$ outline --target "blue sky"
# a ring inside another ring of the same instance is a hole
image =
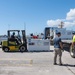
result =
[[[0,0],[0,35],[5,34],[7,34],[7,30],[10,29],[19,29],[21,30],[25,28],[26,30],[26,34],[33,33],[39,33],[44,32],[44,28],[48,26],[54,26],[55,24],[59,24],[60,21],[64,21],[65,23],[65,27],[67,27],[67,29],[73,29],[74,31],[75,26],[74,28],[75,22],[75,0]]]

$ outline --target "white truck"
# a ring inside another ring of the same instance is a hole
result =
[[[62,28],[54,27],[49,27],[45,28],[45,38],[46,40],[49,36],[50,39],[54,39],[56,37],[56,33],[59,32],[61,32],[61,39],[64,40],[71,40],[73,35],[72,36],[72,31],[70,30],[66,30],[66,28]]]

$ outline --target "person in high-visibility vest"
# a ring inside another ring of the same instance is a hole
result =
[[[72,47],[74,47],[75,43],[75,32],[73,32],[72,43]]]

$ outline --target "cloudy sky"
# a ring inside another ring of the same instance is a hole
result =
[[[39,33],[44,32],[44,28],[47,27],[54,26],[58,26],[62,20],[64,23],[64,27],[65,27],[70,30],[75,30],[75,0],[0,0],[0,35],[5,34],[7,34],[7,30],[12,29],[20,29],[18,30],[26,29],[26,32],[27,34],[32,33]]]
[[[47,23],[48,26],[56,26],[60,24],[60,22],[63,22],[64,23],[64,27],[65,27],[70,29],[72,29],[69,27],[74,27],[74,28],[71,28],[73,29],[75,28],[75,14],[75,8],[73,8],[68,11],[70,12],[67,12],[65,18],[59,19],[58,18],[54,20],[52,19],[48,20]]]

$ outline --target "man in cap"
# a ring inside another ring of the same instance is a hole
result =
[[[57,37],[54,38],[54,65],[58,64],[56,63],[57,55],[59,55],[59,65],[62,65],[62,63],[61,59],[63,46],[61,40],[60,35],[61,37],[61,33],[59,32],[56,33]]]
[[[11,39],[12,41],[16,41],[17,45],[21,44],[19,43],[17,38],[15,36],[15,32],[13,32],[12,36],[11,34]]]
[[[12,39],[15,39],[15,32],[13,32],[13,34],[11,36]]]

